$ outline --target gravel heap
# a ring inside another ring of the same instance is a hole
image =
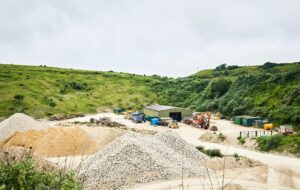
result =
[[[22,113],[15,113],[15,114],[1,122],[0,125],[0,140],[7,138],[14,134],[15,132],[19,132],[26,131],[30,129],[40,130],[45,128],[48,126],[44,124],[37,121],[31,117],[26,115]]]
[[[205,171],[204,167],[200,165],[200,161],[205,157],[191,145],[188,144],[177,135],[171,132],[167,132],[162,134],[152,135],[146,135],[135,133],[128,133],[120,137],[95,154],[95,155],[83,161],[79,168],[79,177],[84,183],[86,189],[120,189],[125,186],[129,186],[138,183],[145,183],[160,179],[167,179],[181,176],[182,168],[182,164],[183,162],[184,174],[185,177],[198,176],[203,175]]]

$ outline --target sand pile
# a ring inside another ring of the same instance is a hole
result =
[[[205,161],[206,162],[205,164],[210,168],[214,170],[223,170],[224,166],[224,159],[225,161],[225,169],[244,168],[251,168],[260,166],[264,166],[263,165],[261,162],[249,159],[245,157],[240,157],[228,156],[225,158],[220,158],[214,157],[216,158],[210,158]]]
[[[15,132],[19,132],[26,131],[32,129],[39,130],[44,129],[48,126],[47,125],[39,122],[33,119],[33,118],[22,113],[15,113],[15,114],[1,122],[0,125],[0,140],[3,139],[7,138],[14,134]]]
[[[206,132],[200,136],[199,139],[199,140],[207,142],[218,143],[225,142],[223,143],[228,143],[228,139],[227,137],[224,139],[223,139],[218,136],[220,135],[212,132]]]
[[[160,179],[168,179],[172,177],[181,177],[182,165],[183,162],[184,176],[199,176],[204,174],[205,170],[199,163],[203,159],[203,155],[192,146],[188,144],[177,135],[171,132],[164,133],[155,135],[146,135],[135,133],[128,133],[120,137],[95,154],[95,155],[84,160],[80,167],[79,176],[85,183],[85,189],[119,189],[123,187],[137,183],[145,183]]]
[[[55,156],[80,155],[90,154],[95,152],[97,149],[97,145],[95,141],[91,139],[87,133],[82,129],[78,127],[71,127],[67,128],[61,127],[52,127],[54,128],[49,128],[39,131],[34,130],[30,130],[25,132],[17,132],[9,138],[2,142],[3,147],[18,146],[28,148],[32,147],[35,153],[36,153],[40,156],[48,156],[46,157]]]

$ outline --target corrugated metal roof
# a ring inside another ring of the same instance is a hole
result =
[[[148,106],[144,108],[154,110],[156,111],[160,111],[172,109],[177,108],[175,107],[163,105],[150,105],[152,106]]]

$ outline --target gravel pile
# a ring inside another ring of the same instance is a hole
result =
[[[31,117],[26,115],[22,113],[15,113],[15,114],[1,122],[0,125],[0,140],[7,138],[14,134],[15,132],[19,132],[26,131],[30,129],[40,130],[45,128],[48,126],[44,124],[37,121]]]
[[[192,146],[188,144],[177,135],[170,132],[160,134],[154,135],[146,135],[134,133],[128,133],[120,137],[91,157],[83,161],[79,169],[79,177],[84,183],[86,189],[120,189],[125,186],[129,186],[138,183],[145,183],[160,179],[167,179],[181,176],[182,168],[182,164],[183,162],[184,174],[185,177],[198,176],[203,175],[206,169],[200,164],[204,156]]]

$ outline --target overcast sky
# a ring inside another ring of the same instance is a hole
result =
[[[60,67],[99,70],[110,70],[142,74],[157,74],[169,76],[186,76],[203,69],[214,68],[218,65],[225,63],[232,65],[253,65],[262,64],[268,61],[277,62],[289,62],[300,61],[300,0],[294,0],[0,0],[0,63],[6,63],[55,66]]]

